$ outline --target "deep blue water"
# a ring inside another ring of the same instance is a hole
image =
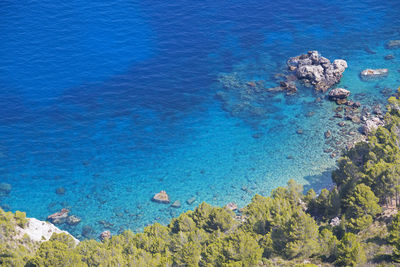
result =
[[[386,97],[379,92],[384,88],[394,91],[400,84],[400,50],[388,50],[383,46],[386,41],[400,38],[400,2],[395,0],[381,1],[319,1],[313,0],[291,1],[125,1],[81,1],[1,1],[0,10],[0,181],[12,184],[11,194],[0,196],[0,205],[11,210],[25,210],[29,216],[42,219],[65,206],[83,220],[78,226],[60,225],[80,238],[82,226],[88,225],[94,228],[93,236],[108,228],[114,233],[124,229],[140,230],[143,226],[156,221],[166,223],[174,216],[204,201],[217,205],[233,201],[242,206],[249,202],[254,193],[268,194],[272,188],[285,184],[290,177],[316,190],[329,183],[329,171],[334,168],[335,160],[322,150],[327,147],[322,133],[327,129],[338,132],[337,121],[330,120],[336,105],[326,101],[315,105],[312,89],[304,89],[294,96],[274,95],[267,101],[256,105],[262,109],[262,114],[241,113],[234,115],[215,95],[222,87],[218,78],[235,74],[241,81],[262,80],[271,87],[276,85],[273,75],[280,72],[288,58],[312,49],[331,59],[342,58],[347,60],[349,65],[339,86],[348,87],[354,96],[364,92],[363,104],[384,103]],[[358,76],[360,70],[367,68],[389,68],[390,76],[380,81],[362,82]],[[153,194],[165,189],[173,200],[180,200],[183,206],[178,209],[149,201]],[[67,193],[61,196],[54,193],[57,187],[64,187]],[[193,196],[197,199],[191,206],[184,201]],[[384,60],[386,54],[394,54],[395,60]],[[101,219],[111,223],[107,228],[100,223]],[[300,127],[304,132],[301,136],[295,133]],[[310,112],[315,115],[303,116]]]

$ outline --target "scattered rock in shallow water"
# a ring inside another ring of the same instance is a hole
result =
[[[68,216],[69,210],[65,208],[64,208],[60,211],[55,213],[48,216],[47,219],[49,221],[54,224],[60,224],[65,223],[66,220]]]
[[[11,184],[5,183],[0,183],[0,195],[3,194],[3,195],[7,195],[11,192],[12,188]]]
[[[392,60],[396,57],[394,55],[390,54],[388,55],[387,55],[383,58],[386,60]]]
[[[225,207],[227,209],[233,211],[237,210],[238,208],[237,204],[236,204],[232,202],[228,203]]]
[[[388,74],[388,69],[366,69],[362,71],[360,75],[363,80],[367,80],[366,81],[375,79],[380,78],[386,77]]]
[[[283,88],[281,89],[287,92],[287,94],[293,94],[297,92],[297,88],[295,82],[293,81],[281,81],[280,83],[280,87]]]
[[[66,220],[66,223],[71,226],[74,226],[80,223],[81,221],[82,220],[78,217],[74,215],[70,215],[72,216],[68,216]]]
[[[162,190],[161,191],[153,196],[152,201],[160,203],[162,203],[166,204],[170,203],[169,197],[166,192],[167,191]]]
[[[391,40],[387,42],[385,46],[388,49],[399,49],[400,47],[400,40]]]
[[[251,136],[255,139],[258,139],[262,137],[263,135],[263,133],[256,133]]]
[[[360,122],[360,117],[356,116],[353,116],[351,120],[352,120],[353,123],[359,124]]]
[[[339,82],[342,77],[343,73],[347,67],[347,62],[344,60],[338,59],[331,63],[329,59],[321,56],[318,51],[309,51],[308,53],[298,56],[290,58],[287,62],[288,67],[290,71],[295,71],[297,78],[307,84],[314,86],[315,90],[324,92],[335,84]]]
[[[334,118],[343,118],[343,115],[339,113],[335,113]]]
[[[191,205],[192,204],[196,201],[196,197],[194,195],[193,197],[189,199],[185,202],[187,202],[187,204]]]
[[[175,200],[177,201],[174,201],[172,205],[171,206],[171,207],[176,208],[180,208],[181,206],[181,202],[179,200]]]
[[[328,99],[331,101],[337,101],[335,102],[339,105],[344,104],[347,102],[347,98],[350,94],[350,91],[347,90],[343,88],[335,88],[330,91],[328,95]]]
[[[311,117],[316,113],[311,111],[307,113],[306,113],[305,117]]]
[[[66,190],[65,189],[64,187],[60,187],[56,189],[56,194],[60,195],[64,195]]]
[[[324,133],[325,138],[327,139],[331,137],[331,132],[332,131],[328,130]]]
[[[107,230],[105,231],[103,231],[100,235],[99,237],[101,241],[103,241],[111,238],[111,232]]]

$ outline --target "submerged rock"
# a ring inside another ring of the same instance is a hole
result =
[[[386,60],[392,60],[396,57],[394,55],[390,54],[387,55],[383,58]]]
[[[347,90],[342,88],[337,88],[331,90],[328,95],[329,100],[334,101],[336,101],[337,104],[343,104],[347,102],[347,98],[350,94],[350,91]]]
[[[0,183],[0,194],[2,194],[6,195],[10,193],[12,189],[12,188],[11,184],[5,183]]]
[[[189,199],[185,202],[187,202],[187,204],[191,205],[192,204],[196,201],[196,197],[194,195],[193,197]]]
[[[60,195],[64,195],[66,190],[65,189],[64,187],[60,187],[56,189],[56,194]]]
[[[180,208],[181,206],[181,202],[179,200],[175,200],[177,201],[174,201],[172,205],[171,206],[171,207],[176,208]]]
[[[107,230],[105,231],[103,231],[100,235],[99,237],[101,241],[103,241],[111,238],[111,232]]]
[[[369,80],[373,79],[386,77],[388,74],[388,69],[366,69],[362,71],[360,75],[363,80]]]
[[[82,231],[81,233],[83,237],[88,238],[92,238],[93,236],[94,231],[92,227],[88,225],[86,225],[82,227]]]
[[[324,133],[325,138],[327,139],[331,137],[331,132],[332,131],[328,130]]]
[[[167,191],[162,190],[161,191],[153,196],[152,201],[160,203],[164,203],[166,204],[170,203],[169,197],[166,192]]]
[[[82,220],[78,217],[74,215],[70,215],[72,216],[68,216],[66,220],[66,223],[71,226],[74,226],[80,223],[81,221]]]
[[[309,51],[309,53],[298,56],[290,58],[287,62],[288,67],[290,71],[295,71],[297,78],[307,84],[311,84],[318,91],[326,91],[335,84],[339,82],[342,77],[343,73],[348,66],[346,60],[336,59],[332,64],[328,58],[320,56],[319,51]]]
[[[386,43],[386,48],[389,49],[399,49],[400,47],[400,40],[391,40]]]
[[[60,211],[55,213],[48,216],[47,219],[49,221],[55,224],[60,224],[65,223],[68,216],[69,210],[64,208]]]

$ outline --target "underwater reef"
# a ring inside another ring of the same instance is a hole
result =
[[[20,232],[29,226],[29,221],[22,212],[11,213],[0,210],[0,266],[397,266],[400,262],[400,213],[398,213],[400,184],[400,87],[398,93],[389,98],[383,125],[370,130],[366,141],[359,142],[342,154],[337,163],[337,169],[332,172],[333,188],[324,189],[318,194],[312,189],[303,194],[303,187],[293,180],[289,181],[286,187],[278,187],[268,196],[255,195],[247,206],[238,211],[232,203],[227,207],[215,207],[203,202],[192,211],[188,211],[173,219],[165,226],[158,223],[146,227],[143,232],[135,234],[128,230],[118,235],[102,234],[102,241],[86,240],[76,243],[72,237],[65,233],[55,234],[48,240],[34,241],[26,234],[21,237]]]

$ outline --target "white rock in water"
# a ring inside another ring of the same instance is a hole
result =
[[[80,241],[74,237],[69,233],[60,229],[51,223],[43,221],[38,220],[35,218],[27,218],[28,222],[25,228],[22,228],[16,225],[16,229],[18,234],[17,238],[21,238],[26,234],[29,236],[32,241],[42,242],[47,241],[49,240],[53,233],[64,233],[72,237],[77,245]]]
[[[361,78],[365,80],[370,80],[370,79],[386,77],[388,74],[388,69],[366,69],[361,72]]]

